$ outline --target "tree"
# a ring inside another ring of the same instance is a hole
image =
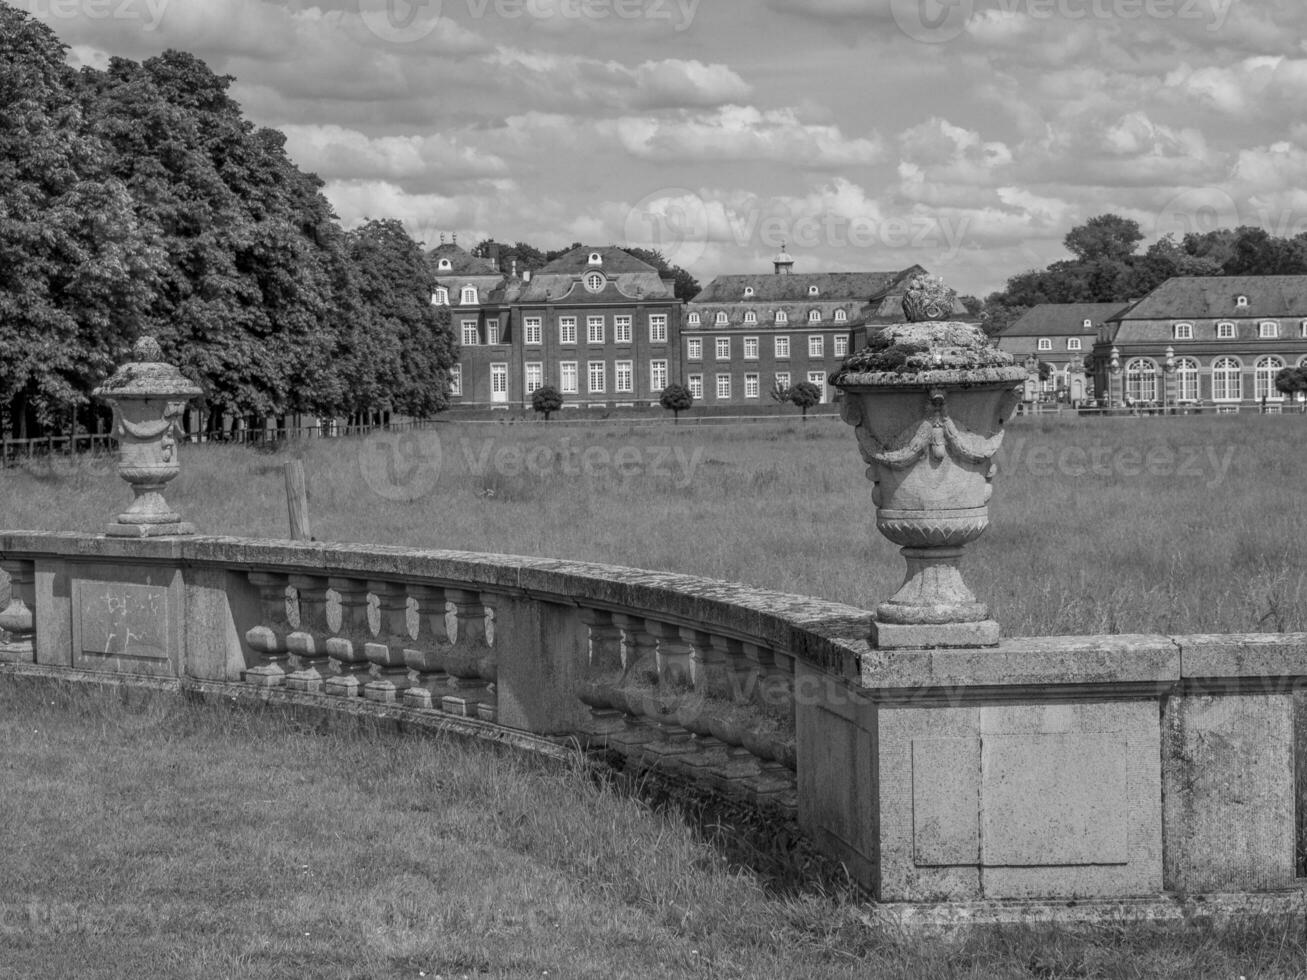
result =
[[[985,309],[985,304],[980,298],[973,295],[963,295],[958,298],[966,309],[969,316],[976,317]]]
[[[788,394],[789,401],[801,409],[804,420],[806,420],[807,409],[821,402],[822,393],[820,388],[811,381],[800,381],[789,389]]]
[[[1072,229],[1064,239],[1064,246],[1081,262],[1102,261],[1124,263],[1133,255],[1138,244],[1144,237],[1136,221],[1113,214],[1105,214],[1091,218],[1084,224]]]
[[[1274,381],[1276,389],[1287,396],[1292,400],[1297,401],[1297,395],[1301,392],[1307,392],[1307,367],[1284,367],[1276,375]]]
[[[532,408],[535,412],[544,414],[545,421],[549,421],[552,413],[561,410],[564,402],[561,393],[554,387],[550,385],[545,385],[536,389],[532,394]]]
[[[700,284],[692,274],[680,267],[669,264],[660,251],[634,247],[622,247],[627,253],[655,267],[661,274],[671,277],[674,281],[674,295],[680,301],[687,302],[700,292]]]
[[[661,407],[674,413],[674,422],[679,425],[679,412],[688,409],[693,405],[693,396],[687,387],[678,383],[672,383],[663,389],[659,400]]]

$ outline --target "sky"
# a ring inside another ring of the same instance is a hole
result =
[[[705,282],[719,274],[770,271],[772,255],[785,243],[798,272],[894,270],[920,264],[962,292],[985,296],[1016,274],[1068,256],[1061,241],[1073,226],[1107,211],[1137,220],[1149,243],[1164,235],[1251,223],[1283,236],[1307,230],[1307,2],[1297,0],[325,0],[9,0],[49,24],[69,47],[72,64],[102,67],[111,54],[141,61],[170,47],[192,52],[235,80],[230,92],[255,123],[285,131],[292,159],[324,180],[324,193],[347,228],[370,218],[397,218],[429,249],[453,234],[468,247],[485,238],[556,248],[576,242],[654,247]]]

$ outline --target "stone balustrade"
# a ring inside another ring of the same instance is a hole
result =
[[[0,565],[10,581],[10,599],[0,614],[3,671],[86,678],[144,677],[206,692],[428,720],[451,731],[560,747],[577,744],[793,819],[808,837],[881,900],[905,908],[971,908],[993,900],[1074,901],[1076,909],[1134,906],[1178,894],[1236,893],[1246,901],[1302,902],[1307,863],[1307,635],[1045,637],[1002,640],[993,647],[886,650],[869,645],[869,613],[843,605],[681,575],[535,558],[212,537],[140,537],[0,532]]]

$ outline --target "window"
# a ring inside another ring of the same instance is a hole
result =
[[[1275,401],[1283,400],[1283,393],[1278,390],[1275,385],[1275,375],[1285,367],[1285,363],[1281,358],[1272,355],[1260,358],[1256,363],[1254,369],[1255,397],[1259,402],[1264,399]]]
[[[755,311],[747,311],[744,315],[744,323],[747,325],[753,325],[757,323],[757,315]],[[1307,322],[1304,323],[1304,336],[1307,336]]]
[[[630,392],[634,391],[633,382],[633,362],[629,360],[620,360],[615,362],[614,369],[614,392]]]
[[[747,298],[752,297],[756,294],[753,286],[745,286],[743,295]]]
[[[461,365],[454,365],[450,368],[449,383],[449,392],[451,396],[462,396],[462,372]]]
[[[702,338],[695,337],[693,338],[687,338],[687,359],[694,361],[702,360],[702,351],[703,343]]]
[[[1191,358],[1181,358],[1176,361],[1177,401],[1197,401],[1199,396],[1199,365],[1197,361]]]
[[[525,381],[525,391],[529,395],[543,386],[543,366],[540,362],[525,363],[524,379]]]
[[[660,392],[668,386],[668,362],[664,359],[655,359],[650,361],[650,389],[654,392]]]
[[[1082,343],[1081,338],[1067,338],[1067,351],[1082,351]]]
[[[1051,351],[1053,347],[1052,342],[1050,338],[1039,338],[1037,342],[1037,351]]]
[[[1236,306],[1239,308],[1246,308],[1248,305],[1248,299],[1246,295],[1239,295],[1236,299]]]
[[[788,324],[788,316],[785,310],[778,310],[775,314],[775,324],[779,325]]]
[[[1259,323],[1258,334],[1260,339],[1276,339],[1279,335],[1279,326],[1277,322],[1273,321],[1264,321]]]
[[[587,342],[590,344],[604,344],[604,318],[601,316],[589,316],[587,319]]]
[[[594,266],[601,266],[603,263],[602,255],[598,252],[591,252],[588,259],[588,264]]]
[[[835,310],[833,318],[835,322],[842,323],[847,321],[847,314],[845,310]]]
[[[814,309],[809,311],[808,318],[808,322],[813,323],[820,323],[822,320],[821,310]]]
[[[743,340],[743,356],[745,360],[758,360],[759,345],[757,337],[745,337]]]
[[[628,315],[614,316],[615,342],[619,344],[632,344],[632,331],[633,318]]]
[[[811,298],[819,295],[819,288],[815,285],[810,285],[808,288],[808,294]]]
[[[692,397],[696,400],[702,400],[703,396],[703,376],[700,374],[693,374],[688,376],[687,381],[687,385]]]
[[[1131,402],[1151,402],[1157,400],[1157,367],[1154,361],[1144,358],[1136,358],[1127,363],[1125,371],[1126,384],[1125,389],[1126,398]]]
[[[1307,320],[1304,320],[1300,325],[1300,337],[1307,338]]]
[[[824,358],[824,337],[821,335],[808,335],[808,354],[809,358]]]
[[[724,326],[728,324],[728,316],[726,312],[722,311],[718,311],[715,316],[715,325],[720,326]]]
[[[477,291],[475,287],[471,286],[466,286],[462,288],[460,301],[462,305],[477,305],[478,301]]]
[[[1086,330],[1092,329],[1092,321],[1089,317],[1082,320],[1082,328]]]
[[[718,373],[715,378],[716,388],[716,398],[720,400],[730,399],[731,395],[731,375],[727,373]]]
[[[578,394],[578,366],[576,361],[559,362],[560,393],[568,394]]]
[[[486,343],[489,345],[497,345],[501,343],[501,325],[498,319],[491,319],[486,321]]]
[[[1212,369],[1213,401],[1238,401],[1242,398],[1241,375],[1241,364],[1236,358],[1224,357],[1213,361]]]
[[[826,396],[826,378],[824,372],[820,371],[810,371],[807,376],[807,380],[818,388],[821,394],[821,402],[825,403],[827,399]]]
[[[744,376],[744,398],[758,398],[760,393],[759,374],[755,373],[746,373]]]
[[[841,358],[847,356],[849,339],[847,335],[838,335],[833,338],[833,355]]]
[[[526,317],[524,320],[524,343],[527,345],[542,345],[542,319],[539,317]]]
[[[602,361],[588,361],[588,390],[589,394],[603,393],[606,389],[606,364]]]
[[[476,320],[463,320],[461,323],[461,341],[463,346],[475,346],[479,344],[479,334]]]
[[[1191,340],[1193,337],[1193,325],[1190,323],[1176,323],[1173,328],[1173,339],[1178,340]]]
[[[504,363],[492,363],[490,367],[492,401],[498,401],[505,400],[508,388],[508,365]]]
[[[558,322],[559,324],[559,338],[560,344],[573,345],[577,344],[577,321],[576,317],[560,317]]]
[[[452,270],[452,264],[448,258],[441,258],[438,262],[438,271],[448,271]]]
[[[775,375],[775,387],[782,390],[790,388],[791,376],[789,372],[777,372]]]
[[[699,326],[701,321],[699,312],[694,312],[689,314],[688,323],[692,326]]]
[[[1218,339],[1234,339],[1236,336],[1236,327],[1234,323],[1226,322],[1221,322],[1216,325],[1216,335]]]
[[[586,288],[592,292],[599,292],[604,288],[605,282],[604,276],[601,273],[593,272],[586,275],[584,281]]]
[[[432,304],[444,306],[449,304],[449,290],[445,287],[437,287],[434,292],[432,299]]]
[[[720,361],[730,359],[730,337],[717,337],[715,340],[715,358]]]
[[[788,359],[790,356],[790,338],[787,336],[776,336],[774,339],[774,351],[776,359]]]
[[[667,315],[663,314],[649,316],[650,343],[667,343]]]

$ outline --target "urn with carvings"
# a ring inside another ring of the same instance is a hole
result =
[[[140,537],[195,533],[193,525],[183,522],[165,501],[161,490],[180,473],[176,439],[181,433],[180,420],[188,401],[202,392],[173,366],[163,361],[161,349],[155,339],[143,336],[133,348],[133,360],[121,366],[111,377],[93,391],[94,396],[108,403],[114,412],[112,432],[119,444],[118,474],[132,486],[135,497],[131,505],[105,528],[109,536]]]
[[[997,350],[977,325],[951,319],[955,295],[937,279],[916,277],[902,302],[907,323],[890,325],[873,334],[867,347],[849,357],[830,381],[843,392],[842,418],[854,428],[873,488],[878,530],[900,547],[907,564],[907,577],[898,592],[877,607],[872,628],[872,643],[879,648],[995,645],[1000,629],[962,579],[958,566],[964,547],[986,530],[996,455],[1003,438],[1003,427],[1019,403],[1026,372],[1009,354]]]

